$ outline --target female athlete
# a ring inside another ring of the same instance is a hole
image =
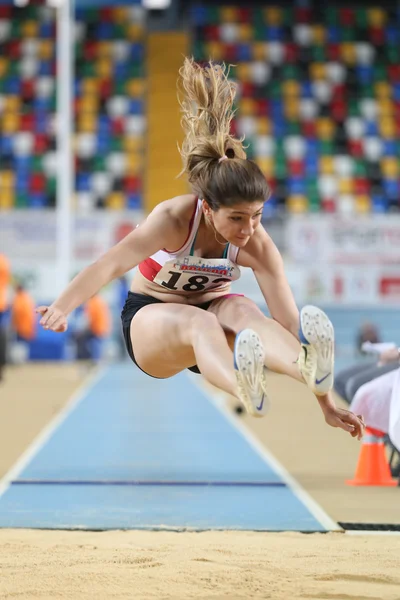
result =
[[[307,384],[317,397],[327,424],[341,428],[360,440],[364,426],[362,418],[336,406],[330,394],[333,382],[334,354],[334,337],[332,324],[322,310],[308,305],[299,313],[284,273],[283,261],[275,245],[261,224],[263,207],[270,193],[265,177],[255,162],[247,159],[241,141],[229,135],[236,89],[222,66],[211,63],[204,67],[187,58],[180,71],[182,92],[180,99],[185,140],[180,150],[192,193],[161,202],[137,228],[95,262],[78,274],[54,304],[36,309],[42,316],[40,322],[44,328],[59,332],[66,330],[68,315],[105,285],[138,266],[122,314],[122,325],[128,353],[139,368],[152,377],[168,378],[187,368],[200,373],[212,384],[239,399],[252,416],[263,416],[268,408],[266,369],[288,375]],[[230,294],[231,283],[240,277],[240,266],[252,268],[272,318],[267,318],[253,301],[240,294]]]

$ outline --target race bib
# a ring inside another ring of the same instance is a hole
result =
[[[206,259],[199,257],[187,256],[178,259],[167,261],[155,277],[153,281],[161,286],[173,291],[196,292],[206,290],[216,289],[221,286],[236,280],[240,277],[240,270],[238,266],[228,259]]]

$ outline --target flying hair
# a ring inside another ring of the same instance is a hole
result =
[[[183,168],[180,174],[186,173],[194,192],[201,197],[206,198],[212,208],[216,210],[222,205],[230,205],[239,201],[266,200],[269,194],[268,186],[259,168],[254,162],[247,160],[242,139],[235,138],[230,132],[231,122],[234,115],[233,107],[237,89],[236,84],[228,78],[229,68],[211,61],[203,66],[197,63],[191,58],[185,58],[184,63],[179,72],[180,76],[178,98],[182,112],[181,123],[185,137],[180,150],[183,162]],[[262,185],[251,185],[251,179],[255,178]]]

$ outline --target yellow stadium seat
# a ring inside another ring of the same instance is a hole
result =
[[[316,80],[325,79],[326,77],[326,68],[324,63],[315,62],[310,64],[309,71],[310,69],[310,75],[311,79]]]
[[[350,196],[353,192],[353,180],[349,178],[341,178],[339,179],[338,180],[338,186],[339,194],[342,195],[346,195],[350,194]]]
[[[113,21],[120,24],[124,24],[128,23],[130,19],[129,10],[127,7],[121,6],[120,7],[116,7],[112,8],[112,13],[114,18]]]
[[[287,200],[287,207],[289,212],[298,214],[299,213],[303,213],[308,211],[308,202],[307,198],[303,195],[290,195]]]
[[[267,179],[273,177],[274,173],[275,161],[273,157],[262,157],[258,156],[255,160],[255,161]]]
[[[15,173],[12,171],[8,171],[4,170],[6,171],[0,171],[0,190],[9,189],[13,189],[15,186]]]
[[[13,95],[6,95],[4,98],[4,109],[3,107],[4,112],[8,111],[13,112],[17,112],[20,110],[21,106],[21,99],[19,96]]]
[[[239,110],[241,115],[246,116],[251,116],[254,114],[255,110],[255,102],[253,99],[249,98],[242,98],[239,102]]]
[[[144,35],[144,31],[142,25],[137,23],[131,23],[127,29],[126,34],[127,39],[133,42],[138,41],[142,39]]]
[[[246,23],[243,23],[239,25],[238,33],[238,37],[239,41],[243,42],[250,41],[253,39],[254,35],[253,29],[251,25]]]
[[[340,54],[342,59],[346,64],[350,65],[354,65],[356,61],[356,57],[355,44],[351,42],[340,43]]]
[[[335,133],[335,125],[333,121],[328,117],[323,117],[316,119],[316,129],[318,137],[324,140],[331,140]]]
[[[122,141],[123,149],[126,153],[133,154],[141,151],[143,147],[143,139],[141,136],[137,137],[131,136],[132,135],[128,135],[123,137]]]
[[[114,210],[121,210],[126,207],[125,206],[125,194],[122,192],[115,191],[113,192],[107,196],[106,200],[106,204],[107,208]]]
[[[53,54],[53,41],[45,39],[39,41],[38,53],[38,57],[42,60],[46,61],[51,59]]]
[[[6,210],[14,207],[15,199],[14,192],[15,191],[10,188],[6,189],[4,189],[0,190],[0,209]]]
[[[399,160],[394,157],[385,157],[381,159],[381,170],[383,175],[388,178],[396,178],[399,176],[400,172]]]
[[[300,84],[295,80],[285,80],[287,81],[283,81],[281,86],[282,92],[283,97],[290,96],[298,97],[300,93]]]
[[[378,99],[387,99],[391,98],[392,94],[392,85],[386,82],[382,81],[381,82],[377,82],[374,86],[374,90],[375,94]]]
[[[104,40],[103,41],[99,41],[97,45],[97,57],[100,58],[110,58],[112,57],[113,49],[111,42]]]
[[[265,60],[266,54],[266,49],[267,47],[265,42],[254,42],[252,45],[252,53],[253,59],[257,61],[261,61]]]
[[[143,155],[138,152],[131,152],[126,154],[127,160],[127,171],[132,175],[136,175],[140,173],[142,169],[143,163]]]
[[[128,95],[133,98],[137,98],[143,96],[143,95],[145,91],[145,80],[141,79],[131,79],[126,82],[126,86],[125,88]]]
[[[84,113],[78,116],[77,127],[77,132],[88,133],[95,133],[97,126],[97,115],[90,113]]]
[[[222,22],[229,23],[233,23],[238,22],[239,18],[238,12],[236,7],[231,6],[227,6],[225,7],[221,7],[220,11],[221,21]]]
[[[268,7],[264,9],[264,17],[267,24],[271,26],[277,26],[281,24],[282,22],[282,12],[280,8],[272,6],[273,7]]]
[[[0,57],[0,78],[1,78],[7,73],[9,65],[9,61],[8,59],[4,57]]]
[[[78,108],[79,112],[88,112],[97,113],[99,108],[99,100],[98,96],[94,95],[86,95],[80,98],[79,101]]]
[[[38,35],[38,22],[37,22],[33,20],[29,20],[21,24],[21,37],[24,38],[36,38]]]
[[[220,61],[224,59],[225,48],[224,47],[222,43],[218,41],[211,41],[206,44],[207,59],[208,58],[216,61]]]
[[[287,119],[291,120],[295,120],[298,118],[299,114],[299,103],[297,98],[289,98],[284,101],[284,113]]]
[[[271,120],[267,117],[259,117],[257,120],[257,133],[260,135],[271,135],[272,129]]]
[[[365,195],[359,195],[355,197],[355,206],[356,212],[364,214],[372,212],[371,211],[371,201],[369,196]]]
[[[378,101],[378,114],[380,118],[383,117],[388,117],[393,116],[394,112],[394,106],[393,101],[391,98],[383,97],[385,98],[380,98]]]
[[[367,16],[369,24],[374,27],[383,27],[386,23],[387,18],[387,14],[386,11],[380,8],[371,8],[367,10]]]
[[[3,114],[2,121],[2,129],[5,134],[11,134],[16,132],[19,130],[20,122],[20,115],[17,113],[9,112]]]
[[[99,92],[99,80],[95,78],[87,78],[82,80],[81,84],[82,90],[82,95],[84,96],[88,96],[97,95]]]
[[[250,77],[251,73],[250,71],[249,64],[245,63],[239,63],[236,68],[237,78],[239,81],[246,82],[250,81]]]
[[[108,58],[105,57],[96,62],[96,74],[101,78],[108,78],[112,76],[113,72],[113,65],[112,61]]]
[[[319,161],[319,170],[321,174],[326,175],[333,175],[334,173],[334,161],[332,156],[320,156]]]
[[[313,39],[314,44],[318,45],[322,45],[325,44],[326,40],[326,30],[324,26],[320,25],[314,25],[312,29]]]
[[[396,125],[394,120],[390,117],[386,117],[381,120],[379,124],[379,129],[381,136],[385,139],[394,139],[396,136]]]

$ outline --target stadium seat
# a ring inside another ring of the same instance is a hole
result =
[[[138,157],[144,149],[143,138],[146,126],[144,101],[145,85],[143,64],[145,55],[144,37],[145,11],[139,6],[110,8],[77,8],[74,29],[76,44],[75,80],[74,84],[75,100],[76,134],[74,140],[77,194],[75,200],[76,207],[85,211],[97,206],[116,209],[128,206],[141,207],[141,200],[143,161]],[[32,207],[38,209],[54,205],[56,164],[54,115],[55,109],[55,9],[48,6],[27,5],[23,10],[16,7],[1,7],[0,28],[0,43],[6,44],[0,63],[0,166],[7,160],[13,165],[15,177],[11,179],[3,167],[0,173],[0,209]],[[120,191],[121,179],[130,164],[134,164],[134,176],[138,182],[134,191],[135,199],[122,198]],[[243,47],[241,55],[243,59],[250,58],[251,50]],[[88,160],[93,167],[93,172],[88,171]]]
[[[245,10],[245,19],[241,20],[240,11],[231,7],[205,9],[200,6],[192,8],[193,28],[193,42],[197,59],[205,61],[204,43],[211,38],[214,45],[229,44],[229,55],[236,59],[231,75],[238,83],[242,96],[232,128],[233,132],[247,137],[249,144],[248,155],[258,163],[268,178],[275,177],[281,182],[275,208],[281,208],[282,192],[288,193],[286,200],[287,211],[294,213],[317,210],[346,214],[388,211],[398,207],[399,164],[400,104],[400,16],[383,7],[328,7],[322,11],[312,11],[307,3],[299,2],[290,8],[248,6]],[[383,178],[378,193],[374,193],[373,184]],[[311,186],[313,176],[318,182]]]

